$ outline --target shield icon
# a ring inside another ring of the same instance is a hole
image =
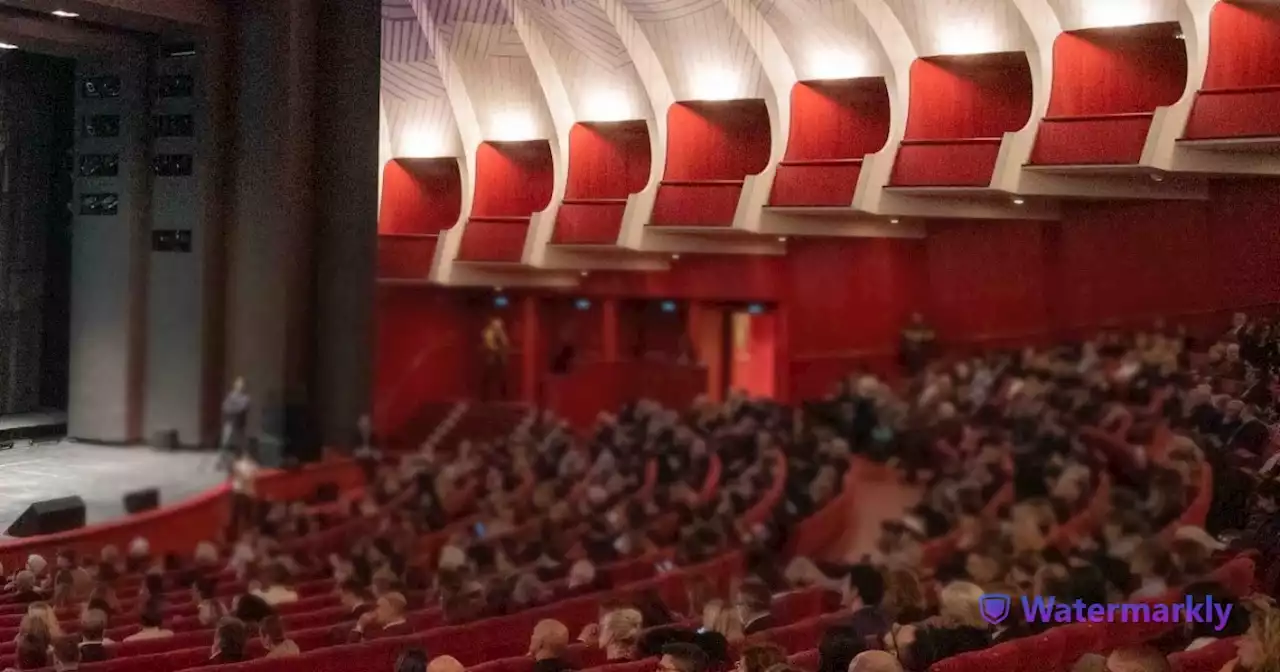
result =
[[[1010,615],[1011,597],[1007,594],[984,594],[980,599],[981,613],[983,618],[989,623],[995,625],[1002,623]]]

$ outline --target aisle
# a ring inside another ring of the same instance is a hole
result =
[[[922,496],[922,487],[905,484],[898,474],[878,465],[867,464],[860,471],[852,507],[853,525],[849,526],[842,537],[826,555],[828,560],[850,563],[859,561],[863,555],[872,552],[883,522],[901,518],[909,508],[919,502]]]

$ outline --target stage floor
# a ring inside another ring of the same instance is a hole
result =
[[[159,488],[161,506],[173,504],[220,483],[226,475],[215,470],[216,458],[212,453],[164,452],[143,446],[133,447],[100,446],[63,441],[29,445],[24,441],[12,449],[0,452],[0,538],[6,538],[2,533],[32,502],[77,494],[85,500],[87,522],[91,525],[124,516],[122,495],[135,490],[154,487]]]

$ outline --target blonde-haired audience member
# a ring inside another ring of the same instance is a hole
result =
[[[1273,605],[1267,604],[1256,607],[1252,613],[1251,624],[1247,633],[1236,640],[1237,657],[1222,668],[1222,672],[1280,672],[1280,611]]]
[[[988,624],[982,615],[981,599],[984,593],[983,589],[975,584],[967,582],[954,582],[947,584],[939,593],[939,616],[949,625],[987,629]]]
[[[737,610],[729,607],[722,599],[712,599],[705,604],[702,611],[702,630],[720,633],[730,643],[740,641],[743,637],[743,625]]]
[[[615,610],[605,614],[600,620],[599,626],[598,647],[605,652],[606,659],[611,661],[635,659],[636,648],[643,625],[642,615],[638,610],[627,608]]]

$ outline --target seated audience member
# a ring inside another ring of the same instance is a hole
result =
[[[924,619],[928,614],[928,605],[918,576],[914,571],[903,568],[889,570],[885,575],[885,592],[880,609],[888,621],[901,624],[913,623]]]
[[[735,672],[765,672],[775,665],[786,662],[787,656],[785,650],[773,643],[758,643],[746,646],[742,651],[739,659],[735,664]]]
[[[271,615],[261,621],[260,628],[260,638],[266,650],[265,658],[272,658],[291,657],[300,655],[300,650],[297,644],[286,636],[281,618],[276,615]]]
[[[247,626],[254,627],[267,617],[275,613],[274,609],[262,598],[253,593],[240,595],[234,599],[232,607],[232,616]]]
[[[707,672],[709,665],[709,659],[706,653],[695,644],[678,642],[666,645],[662,651],[662,655],[657,666],[658,672]]]
[[[52,651],[53,665],[55,672],[73,672],[80,669],[81,657],[80,647],[74,637],[63,637],[53,642]]]
[[[107,646],[115,643],[104,637],[108,624],[108,616],[106,612],[100,609],[89,609],[81,620],[80,640],[79,644],[81,661],[86,663],[103,661],[110,657]]]
[[[1138,588],[1130,595],[1131,599],[1155,598],[1162,595],[1169,589],[1165,577],[1169,576],[1172,570],[1172,561],[1167,550],[1156,541],[1145,541],[1139,545],[1129,560],[1130,571]]]
[[[234,617],[225,617],[219,621],[214,637],[214,641],[211,650],[210,662],[219,664],[240,662],[247,659],[245,651],[248,639],[248,632],[245,623]]]
[[[1071,672],[1107,672],[1107,657],[1099,654],[1087,653],[1076,660],[1071,669]]]
[[[1275,672],[1280,669],[1280,610],[1272,606],[1263,606],[1252,613],[1251,624],[1246,635],[1236,640],[1237,657],[1223,667],[1222,672]]]
[[[206,541],[202,541],[197,544],[194,553],[194,560],[196,568],[202,572],[207,572],[217,570],[220,563],[220,555],[217,546],[210,542]]]
[[[152,600],[147,603],[139,617],[141,628],[138,632],[124,638],[124,642],[138,641],[170,637],[174,634],[172,630],[163,628],[163,613],[162,608],[158,601]]]
[[[358,618],[374,608],[374,598],[367,589],[356,578],[349,578],[342,581],[339,587],[339,598],[341,605],[349,609],[348,618]]]
[[[12,669],[21,671],[41,669],[49,665],[49,657],[48,653],[51,642],[47,639],[30,635],[24,635],[17,642],[14,658],[15,665]]]
[[[856,630],[848,625],[837,625],[827,629],[824,633],[818,647],[819,655],[819,662],[817,672],[846,672],[855,657],[869,648],[869,642],[864,639],[860,639]]]
[[[155,598],[162,599],[165,591],[163,575],[157,572],[152,572],[145,575],[141,588],[138,596],[140,600],[147,601]]]
[[[33,634],[41,638],[53,641],[63,636],[63,632],[55,611],[48,603],[38,602],[29,604],[27,613],[20,622],[18,636],[14,638],[17,642],[23,635]]]
[[[902,665],[893,655],[885,651],[873,650],[858,654],[849,665],[848,672],[904,672]]]
[[[555,620],[545,619],[538,622],[534,629],[531,637],[529,654],[534,660],[533,672],[563,672],[575,668],[565,658],[569,643],[569,631],[564,624]]]
[[[717,632],[708,631],[694,633],[692,637],[692,643],[704,652],[707,656],[710,667],[718,670],[724,668],[730,661],[729,655],[730,649],[728,641],[724,636]]]
[[[876,568],[866,563],[850,566],[846,579],[844,603],[853,612],[846,623],[856,631],[856,636],[863,641],[881,638],[889,629],[889,623],[879,608],[884,596],[885,586],[884,578]]]
[[[430,661],[426,668],[427,672],[465,672],[465,667],[457,659],[451,656],[446,655],[436,657]]]
[[[1164,655],[1155,648],[1146,646],[1119,648],[1108,656],[1106,663],[1106,672],[1171,672],[1172,668]]]
[[[197,605],[197,616],[200,624],[209,627],[215,626],[227,613],[226,607],[217,597],[217,583],[214,578],[206,576],[197,579],[192,586],[193,598]]]
[[[28,570],[22,570],[15,575],[12,588],[13,594],[11,601],[15,603],[23,604],[27,604],[40,601],[44,599],[43,595],[36,590],[37,580],[35,574]]]
[[[259,590],[253,593],[262,598],[269,606],[297,602],[299,598],[298,593],[288,586],[289,574],[285,567],[278,562],[267,568],[267,584],[265,589]]]
[[[425,672],[428,668],[426,651],[418,648],[411,648],[402,652],[396,660],[393,672]]]
[[[392,592],[381,596],[377,600],[375,608],[361,616],[347,639],[352,642],[382,637],[391,637],[412,634],[412,628],[406,620],[407,602],[403,594]]]
[[[599,621],[597,646],[605,652],[606,661],[614,661],[635,660],[636,650],[643,624],[641,613],[635,609],[625,608],[608,612]]]
[[[772,603],[772,596],[767,586],[762,583],[754,581],[747,581],[742,584],[738,591],[736,608],[743,627],[743,634],[748,636],[774,627],[774,620],[770,610]]]
[[[701,631],[718,633],[730,642],[740,641],[744,635],[742,624],[738,609],[729,609],[722,600],[714,599],[705,604],[702,614]]]
[[[921,627],[914,634],[914,640],[900,652],[905,667],[911,670],[926,670],[938,661],[963,653],[984,648],[990,644],[990,636],[984,631],[976,628],[964,627]]]
[[[74,579],[71,570],[59,570],[54,579],[54,587],[52,596],[49,600],[56,609],[63,609],[71,607],[75,605],[77,601],[75,590]]]
[[[945,627],[965,627],[986,630],[989,623],[983,618],[980,601],[985,591],[976,584],[965,582],[953,582],[946,585],[939,593],[939,615]]]

